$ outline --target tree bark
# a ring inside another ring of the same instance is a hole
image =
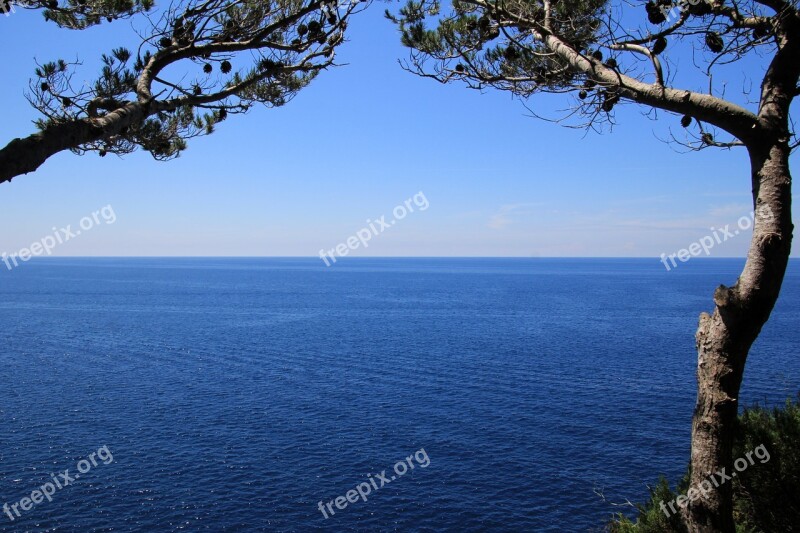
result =
[[[789,146],[785,140],[779,139],[772,143],[749,147],[754,193],[755,220],[751,245],[743,272],[733,287],[719,286],[714,295],[715,308],[713,314],[702,313],[696,335],[698,358],[697,374],[698,394],[693,418],[690,485],[697,490],[706,479],[715,487],[705,493],[698,491],[699,497],[687,506],[687,524],[691,532],[734,532],[732,493],[732,484],[725,476],[735,476],[732,453],[739,404],[738,397],[748,352],[769,317],[778,297],[789,259],[793,229],[791,211],[791,180],[789,168]]]
[[[128,102],[104,116],[96,118],[79,119],[52,125],[37,133],[21,139],[17,137],[0,150],[0,184],[11,180],[17,176],[35,171],[50,157],[64,150],[77,149],[87,143],[118,134],[123,128],[139,123],[157,110],[155,105],[148,103]]]
[[[790,108],[800,76],[800,14],[779,1],[781,13],[777,19],[776,34],[778,49],[765,74],[761,88],[757,138],[742,139],[749,151],[755,217],[752,238],[745,267],[733,287],[718,286],[714,295],[715,308],[712,314],[702,313],[696,335],[698,358],[697,374],[698,394],[693,417],[690,484],[697,490],[705,480],[714,481],[712,490],[698,491],[699,496],[686,507],[684,516],[689,532],[734,532],[732,482],[726,478],[735,476],[732,452],[739,405],[738,398],[746,361],[750,348],[768,319],[778,298],[789,259],[793,228],[791,211],[790,138],[789,120]]]

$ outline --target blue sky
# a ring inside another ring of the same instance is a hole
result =
[[[678,118],[663,114],[654,122],[633,105],[619,107],[615,132],[602,135],[561,127],[532,118],[522,104],[506,93],[469,91],[457,85],[445,86],[403,72],[396,61],[406,55],[391,24],[382,17],[384,5],[378,3],[352,21],[350,39],[337,56],[346,65],[323,74],[286,107],[274,110],[260,109],[224,122],[213,136],[191,140],[189,149],[177,160],[161,164],[142,152],[121,158],[58,154],[37,171],[0,187],[0,252],[12,253],[100,209],[111,204],[117,222],[99,225],[53,250],[56,256],[313,256],[346,240],[370,220],[391,214],[394,207],[422,191],[430,204],[428,210],[415,212],[355,252],[353,256],[626,256],[655,257],[681,249],[709,234],[711,226],[733,225],[750,210],[748,161],[743,150],[681,154],[661,140],[679,128]],[[77,78],[93,79],[97,57],[114,46],[134,44],[129,20],[73,33],[44,23],[39,12],[20,12],[0,19],[0,40],[5,58],[0,93],[5,104],[0,130],[0,143],[32,133],[36,114],[22,95],[37,60],[79,59],[85,62]],[[712,250],[715,257],[744,256],[750,240],[745,232]],[[527,102],[546,115],[569,105],[569,97],[545,98]]]

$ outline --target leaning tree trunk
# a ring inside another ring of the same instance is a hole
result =
[[[788,163],[790,150],[787,141],[779,136],[772,142],[748,147],[751,161],[755,215],[753,235],[745,267],[735,285],[718,287],[714,295],[715,308],[712,315],[705,313],[701,315],[696,336],[698,356],[697,378],[698,394],[693,418],[690,487],[699,488],[705,479],[712,483],[711,475],[717,478],[710,491],[698,491],[699,497],[687,507],[687,524],[691,532],[734,532],[732,493],[732,482],[725,477],[734,475],[732,450],[739,405],[738,400],[746,359],[750,348],[768,319],[778,297],[789,259],[792,234],[791,199],[791,180]]]
[[[170,107],[153,103],[126,102],[102,117],[76,119],[51,125],[39,132],[22,139],[16,138],[0,149],[0,184],[11,181],[14,177],[37,170],[48,158],[62,151],[79,148],[84,144],[114,135],[120,132],[123,128],[139,124],[155,112]]]

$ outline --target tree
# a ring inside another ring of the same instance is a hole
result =
[[[76,84],[72,81],[76,65],[60,59],[38,65],[27,96],[32,105],[44,116],[36,121],[39,131],[25,138],[16,138],[0,150],[0,183],[37,169],[51,156],[66,149],[81,154],[92,151],[104,156],[109,153],[125,154],[141,148],[160,161],[178,156],[192,137],[212,133],[215,126],[230,115],[244,113],[257,103],[272,107],[283,106],[322,71],[333,66],[336,48],[343,43],[348,19],[363,8],[356,2],[339,4],[325,0],[188,0],[174,3],[152,17],[135,53],[121,46],[102,56],[102,72],[92,86]],[[138,2],[99,0],[86,5],[94,9],[86,11],[82,0],[69,0],[71,8],[59,10],[49,7],[44,16],[66,27],[81,28],[96,22],[97,12],[109,13],[110,18],[133,15],[150,7],[149,0]]]
[[[601,130],[613,123],[615,105],[628,102],[638,104],[650,112],[661,110],[679,115],[688,133],[684,145],[693,149],[742,147],[749,153],[755,224],[746,263],[735,285],[715,289],[713,312],[701,314],[696,335],[698,396],[693,418],[690,468],[692,485],[697,486],[712,473],[732,469],[732,451],[738,411],[738,397],[748,352],[770,315],[779,294],[789,257],[792,237],[790,155],[797,143],[791,128],[791,102],[800,92],[800,17],[797,0],[679,0],[650,0],[646,3],[614,2],[607,0],[453,0],[444,14],[439,0],[410,0],[396,15],[387,11],[387,16],[398,25],[403,43],[411,49],[410,58],[402,64],[410,72],[445,83],[460,82],[473,89],[496,88],[526,99],[537,93],[568,93],[575,97],[569,117],[580,117],[582,125]],[[734,531],[730,482],[701,496],[685,508],[684,520],[691,531]],[[746,90],[741,103],[724,96],[724,77],[736,63],[761,80],[756,106],[748,102]],[[668,61],[683,50],[693,52],[693,61],[704,75],[702,92],[674,85],[678,68]],[[646,15],[647,23],[631,20]],[[751,65],[764,61],[762,70]]]

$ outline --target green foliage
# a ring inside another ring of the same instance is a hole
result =
[[[531,29],[542,30],[545,16],[543,0],[520,0],[512,2],[487,2],[488,8],[461,1],[453,2],[451,12],[441,16],[439,0],[410,0],[396,16],[387,11],[386,16],[396,24],[401,32],[401,43],[414,51],[418,69],[422,71],[422,58],[429,58],[439,62],[434,68],[444,81],[459,79],[484,84],[493,84],[525,96],[539,89],[555,90],[573,85],[577,73],[547,50],[532,34]],[[564,0],[552,3],[550,32],[559,35],[580,50],[595,42],[602,14],[606,8],[607,0]],[[526,24],[518,24],[518,16],[526,20]],[[454,77],[448,77],[448,72],[458,74]]]
[[[82,119],[101,119],[129,105],[145,115],[126,126],[108,120],[94,140],[71,149],[76,152],[96,151],[103,155],[108,153],[125,154],[142,147],[161,160],[178,156],[187,146],[186,139],[211,133],[229,114],[244,113],[257,103],[272,107],[283,106],[313,80],[320,71],[333,65],[334,49],[343,42],[348,17],[356,10],[355,4],[344,7],[329,3],[319,4],[296,0],[188,0],[170,6],[143,40],[136,54],[125,48],[117,48],[101,56],[100,74],[92,84],[72,82],[75,64],[59,60],[38,66],[28,99],[45,117],[35,122],[40,129]],[[139,6],[150,7],[150,0],[69,0],[70,5],[88,9],[135,9]]]
[[[94,91],[97,96],[102,99],[115,99],[123,96],[135,90],[135,86],[138,73],[134,70],[127,68],[126,64],[130,57],[130,52],[122,48],[114,50],[111,56],[103,54],[102,59],[103,64],[100,77],[95,83]]]
[[[614,125],[616,104],[630,102],[670,111],[681,104],[666,96],[642,98],[645,85],[669,86],[675,82],[677,70],[695,69],[718,86],[704,91],[722,99],[726,74],[713,76],[709,73],[751,55],[774,54],[780,10],[758,0],[641,0],[633,3],[601,0],[404,0],[403,7],[386,11],[386,16],[398,27],[402,44],[409,49],[408,59],[400,63],[408,72],[443,83],[458,83],[477,90],[498,89],[526,99],[537,93],[571,94],[575,99],[558,113],[554,120],[602,131],[605,124]],[[696,149],[734,145],[739,141],[727,141],[686,133],[691,138],[686,144]],[[689,49],[688,45],[699,51],[692,67],[671,57],[676,51]],[[786,8],[794,10],[798,0],[790,0]],[[698,130],[706,131],[698,120]],[[525,106],[536,114],[535,107]]]
[[[661,503],[673,501],[679,493],[671,491],[668,481],[662,477],[655,488],[651,488],[651,498],[643,505],[637,506],[638,515],[635,523],[621,513],[617,515],[615,520],[607,527],[611,533],[686,533],[687,529],[683,524],[679,515],[670,512],[668,516],[661,508]]]
[[[45,20],[52,21],[62,27],[72,29],[81,29],[98,24],[105,20],[109,22],[119,18],[126,18],[141,12],[149,11],[154,5],[153,0],[38,0],[28,3],[26,7],[44,9],[43,13]]]
[[[756,406],[744,410],[739,419],[739,425],[733,451],[733,458],[744,458],[762,445],[770,453],[766,461],[754,456],[754,463],[741,471],[733,479],[734,517],[738,533],[768,533],[782,531],[793,531],[800,522],[800,425],[800,393],[795,403],[788,399],[784,408],[771,410]],[[686,529],[677,514],[665,513],[661,505],[674,501],[679,494],[685,494],[689,486],[688,473],[681,481],[675,491],[671,490],[667,480],[662,478],[645,504],[636,506],[638,512],[635,522],[622,514],[617,514],[607,528],[611,533],[685,533]]]
[[[795,404],[788,400],[784,408],[770,410],[758,407],[746,410],[740,418],[739,436],[734,445],[734,457],[744,457],[746,453],[763,444],[770,453],[769,461],[762,463],[756,460],[755,464],[739,474],[734,481],[734,518],[741,531],[754,532],[791,531],[800,524],[800,393]]]
[[[103,54],[101,74],[91,90],[92,99],[87,102],[87,96],[80,94],[67,95],[64,75],[70,66],[63,60],[46,63],[37,68],[35,72],[41,81],[37,91],[40,101],[48,103],[49,119],[36,121],[40,129],[80,116],[85,111],[90,117],[121,106],[136,89],[137,80],[146,62],[140,58],[133,66],[129,66],[132,55],[126,48],[117,48],[109,55]],[[187,146],[185,139],[196,135],[213,133],[214,125],[226,117],[227,113],[222,110],[198,113],[192,105],[185,105],[168,112],[160,112],[140,123],[127,128],[115,136],[88,144],[74,151],[96,150],[102,155],[111,152],[119,154],[132,152],[138,147],[148,151],[157,159],[168,159],[178,156]]]

